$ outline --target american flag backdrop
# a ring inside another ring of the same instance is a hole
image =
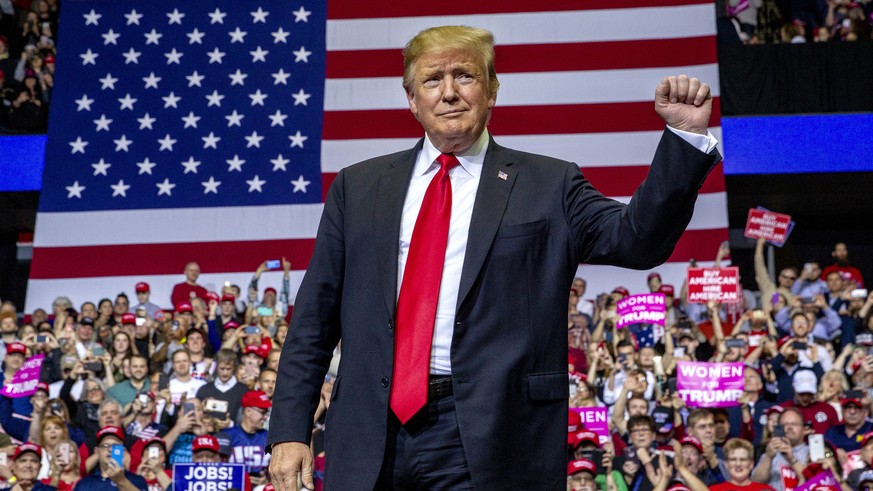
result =
[[[464,24],[490,29],[496,36],[496,68],[502,85],[488,129],[503,146],[573,160],[604,194],[626,202],[644,177],[663,127],[652,106],[654,89],[664,75],[687,73],[711,84],[715,98],[712,131],[720,139],[714,5],[703,0],[614,0],[605,4],[572,0],[485,0],[473,2],[294,0],[163,2],[71,0],[62,3],[56,85],[52,98],[48,143],[26,308],[48,307],[57,295],[69,296],[75,304],[131,291],[138,280],[151,283],[153,302],[168,306],[171,286],[181,281],[185,262],[196,259],[204,272],[199,283],[214,291],[226,280],[244,286],[262,260],[286,257],[292,262],[292,298],[306,268],[313,246],[324,192],[340,169],[366,158],[411,147],[424,132],[409,112],[401,86],[402,46],[418,31],[435,25]],[[704,184],[691,224],[668,263],[657,269],[668,283],[679,285],[689,258],[705,265],[727,237],[727,199],[720,165]],[[588,297],[622,283],[633,292],[645,290],[645,274],[605,267],[582,266],[579,273],[589,281]],[[278,285],[278,271],[266,275],[260,286]]]

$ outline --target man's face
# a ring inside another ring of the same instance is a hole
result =
[[[259,385],[261,390],[266,393],[267,396],[272,399],[275,390],[276,378],[276,374],[272,372],[267,371],[262,373],[259,378]]]
[[[714,430],[715,440],[721,442],[725,441],[727,439],[730,429],[730,424],[728,418],[726,414],[717,414],[714,418]]]
[[[190,372],[190,359],[187,353],[181,352],[177,352],[173,357],[173,367],[174,371],[177,376],[187,376]]]
[[[98,316],[96,307],[93,303],[87,302],[81,305],[81,313],[80,318],[89,317],[95,320]]]
[[[76,329],[76,333],[79,340],[84,343],[89,341],[93,338],[94,328],[89,324],[79,324]]]
[[[846,244],[842,243],[837,243],[832,253],[832,255],[835,259],[838,264],[846,264],[848,259],[848,252]]]
[[[221,314],[225,317],[231,317],[235,312],[235,307],[233,302],[229,301],[222,301],[221,304]]]
[[[752,457],[745,448],[738,448],[726,454],[726,462],[729,475],[731,480],[737,482],[745,482],[752,470],[754,462]]]
[[[815,394],[811,393],[795,393],[795,401],[798,406],[803,407],[807,407],[811,405],[815,400]]]
[[[784,426],[785,432],[785,436],[792,447],[802,443],[804,436],[804,424],[800,415],[793,411],[787,411],[780,416],[780,423]]]
[[[187,264],[185,268],[185,274],[186,278],[189,282],[196,283],[197,280],[200,274],[200,269],[199,264],[191,262]]]
[[[844,287],[844,280],[839,272],[831,272],[827,277],[827,282],[828,288],[830,292],[835,293],[842,291]]]
[[[697,420],[694,425],[690,429],[689,433],[696,438],[705,446],[712,444],[715,438],[714,419],[710,414]]]
[[[686,444],[681,446],[681,454],[685,465],[694,473],[698,472],[702,461],[700,452],[693,446]]]
[[[31,481],[36,479],[41,464],[40,459],[34,452],[27,452],[18,456],[20,457],[15,462],[15,470],[14,475],[20,480],[27,480]]]
[[[96,452],[98,456],[99,464],[104,468],[109,467],[112,460],[111,450],[113,445],[122,445],[123,443],[121,440],[114,436],[105,436],[96,447]]]
[[[8,353],[4,359],[6,367],[8,371],[16,371],[22,367],[26,358],[20,353]]]
[[[648,404],[645,399],[639,398],[633,398],[628,401],[627,410],[629,416],[644,415],[648,414]]]
[[[572,289],[576,291],[578,296],[581,298],[584,294],[586,290],[587,285],[584,279],[579,278],[575,278],[572,284]]]
[[[139,382],[143,380],[147,376],[148,370],[147,362],[143,358],[135,357],[130,359],[130,367],[131,377],[134,381]]]
[[[217,367],[217,374],[219,379],[223,382],[228,382],[234,374],[236,366],[232,363],[220,362]]]
[[[415,61],[412,82],[407,93],[410,110],[420,122],[436,148],[446,153],[463,151],[470,147],[484,130],[496,101],[496,94],[490,94],[488,76],[481,62],[462,50],[447,50],[424,54]]]
[[[110,404],[108,403],[100,409],[98,416],[98,420],[100,427],[113,426],[121,426],[121,412],[119,406],[115,404]]]
[[[267,360],[267,368],[275,370],[279,369],[278,368],[281,353],[282,352],[278,350],[274,350],[269,353]]]
[[[645,448],[648,449],[654,440],[654,432],[646,425],[638,425],[628,429],[630,442],[635,449]]]
[[[265,409],[254,407],[243,408],[245,415],[252,427],[260,429],[262,428],[265,421],[266,420],[267,410]]]
[[[762,381],[760,375],[752,369],[750,368],[744,370],[744,391],[755,393],[760,391],[763,387]]]
[[[789,288],[793,285],[797,278],[797,274],[791,269],[783,269],[780,273],[778,278],[779,286],[785,288]]]
[[[143,304],[148,303],[149,299],[150,292],[146,291],[137,291],[136,294],[137,300],[139,304]]]
[[[844,406],[842,412],[844,423],[848,426],[856,426],[862,424],[866,417],[867,411],[852,403],[851,403]]]
[[[203,338],[200,333],[195,331],[190,333],[187,337],[186,345],[190,352],[199,354],[203,352],[205,343]]]
[[[117,297],[114,304],[114,313],[117,315],[121,315],[128,312],[129,304],[129,300],[124,297]]]
[[[618,348],[617,352],[618,356],[617,358],[619,362],[626,370],[635,367],[635,361],[634,357],[635,351],[632,346],[623,346]]]
[[[595,491],[597,487],[594,476],[592,476],[588,471],[581,471],[568,477],[568,489],[571,491]]]
[[[17,332],[17,325],[15,319],[10,317],[4,317],[0,323],[0,333],[5,334],[12,334]]]
[[[199,450],[193,454],[193,462],[198,463],[217,463],[221,462],[220,457],[218,453],[211,450]]]
[[[32,325],[37,326],[43,322],[47,320],[47,313],[42,309],[36,309],[32,314],[32,322],[31,320]]]
[[[809,333],[811,329],[809,321],[805,316],[797,315],[792,318],[791,325],[795,336],[799,338],[805,338]]]

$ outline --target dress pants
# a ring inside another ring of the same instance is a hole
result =
[[[473,487],[465,452],[460,437],[456,412],[454,395],[448,395],[438,400],[430,402],[405,425],[401,425],[395,416],[389,411],[388,432],[385,456],[376,487],[376,491],[391,490],[403,491],[412,490],[472,490]]]

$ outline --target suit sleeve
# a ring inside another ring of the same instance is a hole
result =
[[[567,169],[565,203],[567,220],[573,237],[578,261],[593,264],[606,264],[636,269],[648,269],[661,264],[669,258],[692,216],[698,192],[709,172],[722,159],[716,150],[708,154],[700,151],[669,130],[664,130],[646,180],[640,185],[627,205],[605,197],[598,191],[574,168]]]
[[[268,448],[277,443],[290,441],[310,443],[314,413],[318,404],[321,388],[334,350],[340,338],[340,314],[345,266],[344,213],[343,191],[345,171],[341,171],[329,190],[318,231],[313,255],[298,292],[287,338],[283,345],[268,438]]]

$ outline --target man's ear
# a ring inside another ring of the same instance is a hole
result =
[[[406,96],[409,106],[410,110],[417,120],[418,118],[418,113],[417,106],[415,98],[414,91],[410,90],[406,90]]]

